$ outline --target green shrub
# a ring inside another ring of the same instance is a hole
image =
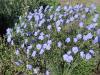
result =
[[[12,59],[12,49],[13,51],[12,47],[7,47],[9,46],[5,43],[5,39],[2,39],[0,36],[0,74],[3,75],[14,75],[14,67],[12,65],[13,63],[11,59]]]
[[[30,10],[36,9],[34,8],[38,8],[38,6],[43,5],[53,5],[54,6],[60,4],[56,1],[58,0],[0,0],[0,14],[10,15],[14,15],[12,16],[17,15],[17,16],[23,14],[23,12],[25,12],[28,7],[32,9]]]
[[[1,25],[0,30],[0,35],[6,34],[5,33],[7,28],[9,27],[13,27],[15,22],[17,22],[20,15],[21,15],[26,11],[32,11],[34,9],[40,7],[38,6],[44,5],[42,6],[50,5],[54,6],[60,4],[56,1],[58,0],[0,0],[0,27]]]
[[[64,8],[60,6],[52,8],[53,7],[51,7],[42,13],[43,9],[42,6],[38,9],[36,9],[40,11],[39,12],[35,11],[34,13],[32,12],[27,12],[22,16],[20,16],[19,21],[20,22],[16,23],[14,28],[8,28],[7,31],[7,41],[10,45],[11,46],[16,48],[12,50],[14,51],[13,60],[18,63],[15,65],[17,71],[23,71],[31,75],[38,66],[40,70],[39,73],[42,72],[46,72],[49,68],[51,75],[77,75],[75,74],[82,75],[87,75],[92,71],[94,64],[95,66],[96,51],[98,51],[98,44],[96,32],[96,29],[98,29],[98,20],[99,14],[94,11],[96,11],[95,6],[93,9],[90,5],[89,9],[90,8],[88,11],[88,7],[86,7],[82,5],[79,4],[78,6],[71,6],[67,7],[70,9],[62,9]],[[72,12],[71,8],[75,8],[77,9],[74,9],[78,11]],[[73,48],[78,51],[75,53],[73,50]],[[68,36],[70,39],[69,43],[68,41]],[[82,56],[81,56],[80,52],[83,52]],[[78,34],[82,35],[77,37],[77,36]],[[71,56],[69,57],[71,58],[67,57],[65,56]],[[84,18],[84,14],[86,15]],[[76,7],[80,7],[81,8],[78,8]],[[73,15],[77,14],[76,15],[76,16]],[[96,19],[96,21],[93,20]],[[60,44],[60,46],[57,45]],[[70,59],[68,60],[67,60],[68,58]],[[77,16],[78,13],[78,18]],[[49,40],[49,44],[48,42]],[[42,54],[41,52],[42,50]]]

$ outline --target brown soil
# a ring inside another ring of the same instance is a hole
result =
[[[100,0],[94,0],[94,2],[98,5],[100,5]]]

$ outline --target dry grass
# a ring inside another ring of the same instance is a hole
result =
[[[61,5],[69,4],[74,5],[78,3],[80,3],[89,4],[93,2],[99,5],[100,4],[100,0],[60,0]]]

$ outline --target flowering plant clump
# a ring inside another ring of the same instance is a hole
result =
[[[7,41],[9,45],[14,47],[13,55],[11,56],[13,56],[12,60],[16,66],[22,68],[19,70],[24,71],[28,71],[26,72],[30,75],[33,74],[44,73],[47,75],[71,75],[72,71],[82,62],[86,62],[90,61],[96,56],[96,52],[98,47],[98,37],[96,32],[99,26],[98,23],[99,14],[98,13],[96,10],[96,6],[93,4],[92,4],[88,7],[83,4],[78,4],[74,6],[67,5],[62,7],[63,6],[52,7],[54,6],[46,6],[45,10],[42,5],[39,9],[35,9],[34,12],[30,12],[26,13],[22,16],[19,17],[19,22],[17,23],[15,23],[15,27],[13,29],[9,28],[7,30]],[[55,71],[56,73],[53,72]]]

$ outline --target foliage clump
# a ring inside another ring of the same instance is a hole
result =
[[[74,75],[77,73],[84,75],[88,75],[88,73],[92,70],[91,62],[93,66],[95,61],[92,60],[94,60],[96,56],[96,52],[98,47],[98,37],[96,32],[98,28],[98,21],[99,15],[96,11],[96,6],[93,4],[92,4],[88,7],[83,4],[78,4],[74,6],[66,5],[64,7],[60,6],[55,7],[47,5],[44,10],[43,6],[41,6],[37,9],[34,10],[34,12],[27,12],[22,16],[19,17],[19,22],[17,23],[15,23],[15,27],[13,29],[8,27],[6,37],[7,35],[7,41],[10,46],[14,47],[13,54],[13,59],[11,59],[15,62],[16,66],[16,70],[20,71],[20,70],[24,71],[30,75],[35,74],[41,73],[45,73],[47,75]],[[86,71],[86,73],[81,71],[84,70]],[[80,68],[82,69],[79,70],[79,67]],[[88,69],[83,69],[86,68]]]

